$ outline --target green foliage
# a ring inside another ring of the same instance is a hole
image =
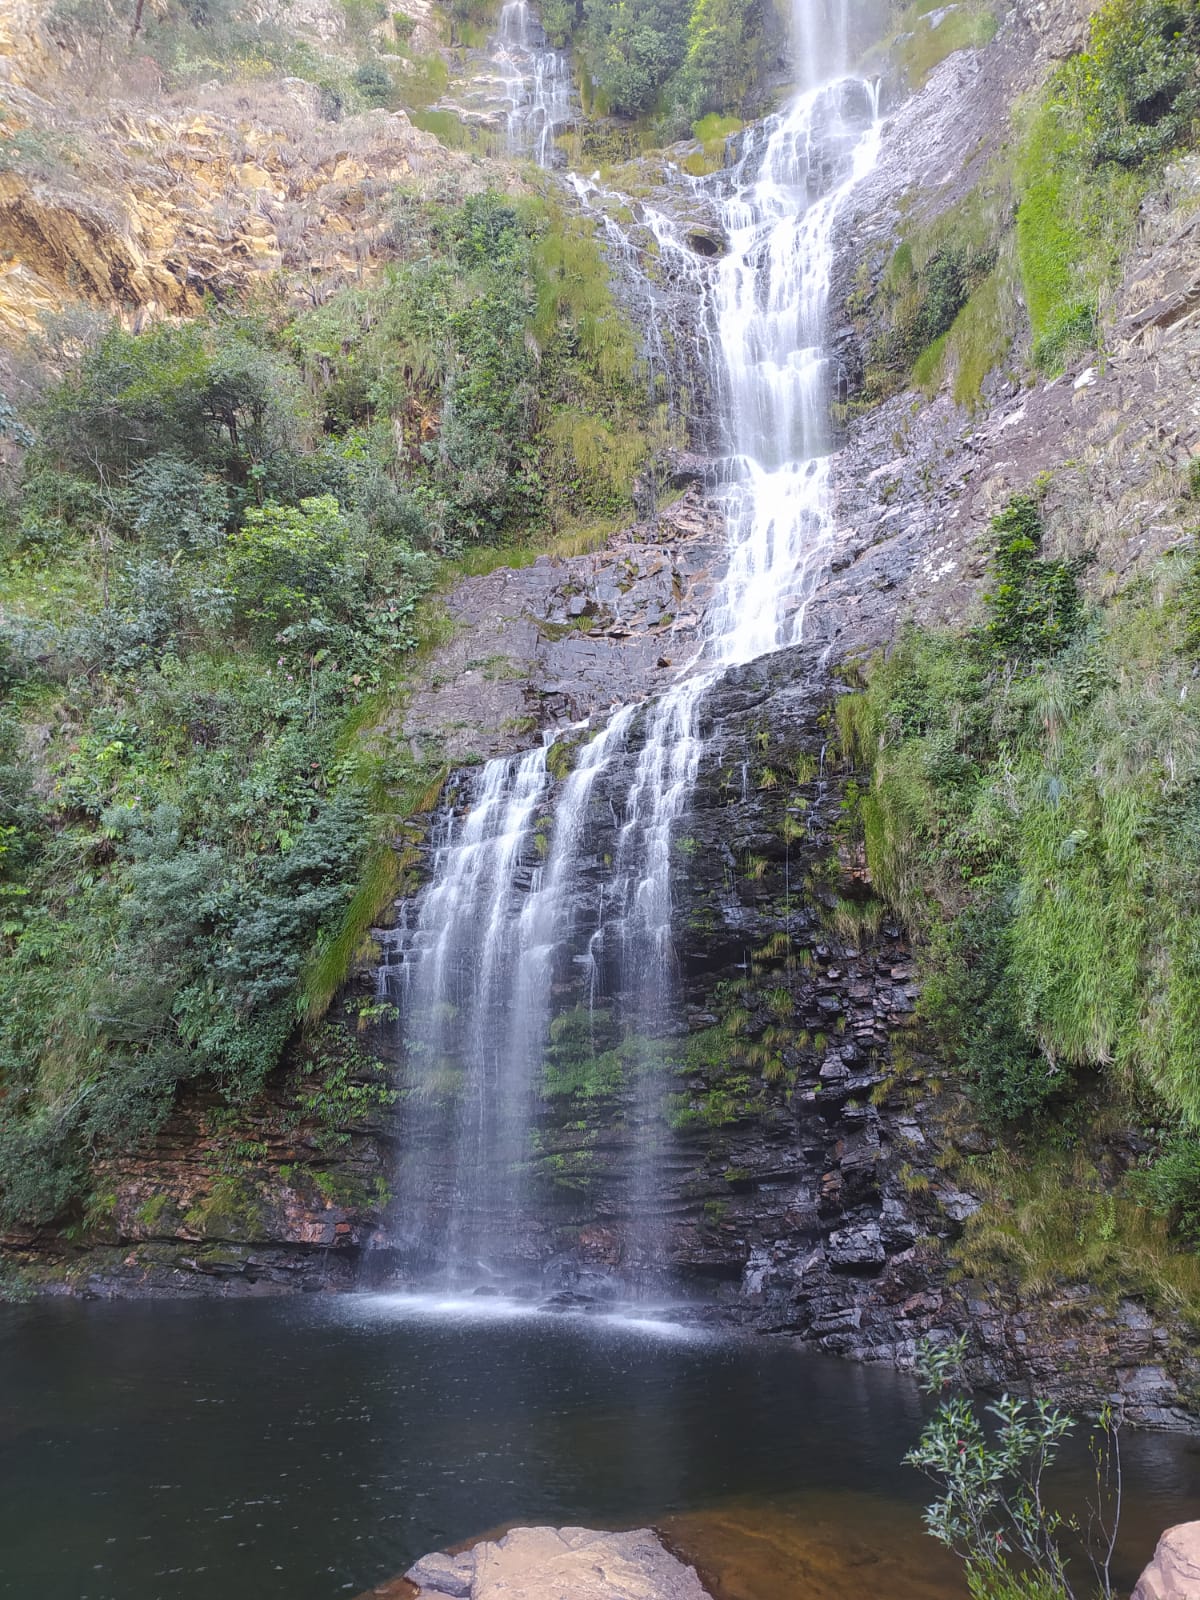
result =
[[[1020,110],[1015,146],[992,160],[980,181],[950,212],[910,225],[872,295],[873,265],[862,263],[857,308],[871,312],[872,331],[864,390],[865,403],[874,403],[911,381],[930,395],[947,380],[958,404],[977,405],[985,377],[1002,362],[1023,322],[1022,300],[1032,333],[1031,362],[1052,376],[1102,340],[1102,309],[1134,234],[1139,207],[1169,154],[1191,143],[1200,96],[1200,30],[1196,6],[1184,0],[1109,0],[1093,18],[1087,51],[1060,67]],[[930,26],[919,3],[899,18],[896,51],[916,81],[975,25],[995,27],[991,13],[963,5]]]
[[[1026,1025],[1022,992],[1014,963],[1012,891],[967,907],[947,929],[938,947],[938,962],[924,993],[924,1012],[936,1022],[953,1061],[969,1086],[981,1119],[990,1127],[1033,1120],[1066,1088],[1070,1078],[1061,1065],[1047,1057]]]
[[[1200,108],[1200,14],[1193,0],[1108,0],[1092,20],[1088,52],[1072,65],[1073,86],[1083,106],[1093,161],[1134,167],[1167,154],[1192,137],[1194,121]]]
[[[1099,297],[1117,273],[1123,250],[1134,229],[1138,207],[1162,159],[1191,140],[1200,97],[1200,16],[1188,0],[1109,0],[1092,18],[1088,49],[1058,70],[1031,111],[1017,154],[1017,247],[1022,281],[1034,337],[1033,359],[1045,372],[1060,372],[1075,351],[1094,347],[1097,338]]]
[[[690,6],[687,0],[635,0],[618,6],[610,0],[584,0],[584,42],[585,60],[603,107],[616,113],[636,115],[653,109],[662,87],[683,62],[687,49]]]
[[[114,324],[60,385],[51,391],[34,420],[41,453],[53,460],[56,469],[70,468],[101,480],[127,474],[165,451],[224,475],[243,492],[252,481],[279,482],[288,468],[287,455],[303,442],[307,418],[295,371],[273,351],[254,325],[218,319],[214,324],[157,324],[144,334],[130,335]]]
[[[1066,568],[1035,556],[1035,506],[1019,498],[997,519],[999,583],[979,627],[963,632],[907,633],[888,659],[873,667],[867,692],[838,707],[844,746],[873,772],[860,808],[874,884],[930,942],[924,1007],[983,1112],[993,1119],[1026,1118],[1069,1088],[1074,1070],[1106,1073],[1114,1093],[1127,1088],[1158,1098],[1171,1118],[1200,1121],[1200,1013],[1196,950],[1200,948],[1200,836],[1193,821],[1200,787],[1200,726],[1181,657],[1186,613],[1177,601],[1190,564],[1178,560],[1095,617],[1086,617]]]
[[[445,772],[393,743],[389,719],[408,662],[438,630],[437,608],[417,609],[436,579],[467,567],[458,552],[518,537],[531,560],[556,518],[627,507],[632,479],[658,437],[594,239],[544,203],[482,193],[455,207],[402,200],[396,229],[401,258],[390,273],[293,321],[215,313],[192,325],[101,331],[49,389],[22,437],[30,446],[8,529],[0,655],[0,996],[0,1215],[49,1222],[80,1204],[93,1160],[135,1145],[161,1127],[183,1083],[206,1074],[234,1104],[254,1096],[297,1035],[323,1016],[411,859],[393,848],[398,823],[435,802]],[[358,1091],[330,1068],[313,1115]],[[573,419],[604,415],[604,437],[580,438]]]
[[[296,1108],[297,1117],[316,1126],[311,1138],[322,1153],[329,1154],[350,1145],[353,1130],[370,1124],[382,1110],[395,1104],[399,1092],[392,1087],[392,1069],[360,1048],[354,1041],[326,1026],[319,1032],[301,1066]]]
[[[56,0],[47,10],[44,24],[55,44],[79,72],[144,73],[146,60],[155,61],[169,89],[190,82],[225,82],[302,77],[319,89],[322,115],[330,120],[381,101],[372,98],[370,76],[360,93],[344,50],[328,56],[287,28],[286,15],[271,19],[259,16],[237,0],[166,0],[143,7],[137,32],[131,27],[136,7],[121,0]],[[387,14],[371,0],[354,0],[343,5],[347,26],[346,45],[363,67],[376,59],[375,33],[388,30]]]
[[[993,559],[996,584],[985,600],[988,618],[983,635],[991,649],[1009,660],[1031,660],[1049,657],[1067,645],[1082,621],[1082,610],[1074,573],[1069,563],[1041,559],[1042,521],[1037,501],[1030,496],[1015,496],[993,521],[992,528],[997,538]]]
[[[637,1041],[626,1040],[610,1048],[603,1047],[611,1033],[609,1013],[580,1006],[558,1014],[551,1023],[548,1044],[544,1056],[542,1092],[549,1099],[568,1097],[581,1104],[612,1098],[624,1086],[627,1069],[639,1059]]]
[[[366,61],[358,66],[352,76],[354,87],[365,104],[372,107],[391,107],[395,98],[395,85],[389,72],[381,61]]]
[[[589,0],[582,0],[576,20],[568,7],[550,10],[546,24],[550,37],[564,39],[571,32],[587,76],[586,87],[592,110],[633,118],[658,115],[660,131],[675,137],[685,135],[696,120],[723,113],[744,116],[761,94],[761,81],[769,65],[768,37],[774,24],[769,9],[756,0]],[[697,130],[697,138],[712,137]]]
[[[326,428],[370,428],[381,411],[390,413],[402,441],[401,466],[429,534],[451,548],[511,538],[551,519],[611,513],[631,507],[633,477],[659,440],[657,422],[648,416],[644,388],[634,377],[635,340],[613,299],[605,263],[586,219],[566,217],[543,201],[516,202],[484,192],[455,210],[404,201],[397,226],[409,258],[369,291],[347,291],[299,322],[294,331],[297,353],[313,381],[323,382]]]
[[[1169,1218],[1180,1236],[1200,1249],[1200,1138],[1188,1133],[1174,1135],[1144,1171],[1139,1174],[1136,1186],[1144,1198],[1158,1214]]]
[[[972,1600],[1074,1600],[1076,1593],[1062,1536],[1079,1531],[1076,1522],[1060,1513],[1048,1500],[1046,1478],[1075,1422],[1069,1415],[1046,1402],[1005,1396],[985,1410],[995,1421],[987,1427],[973,1400],[962,1394],[943,1399],[904,1462],[930,1476],[941,1492],[923,1513],[928,1533],[963,1559]],[[1096,1498],[1088,1531],[1088,1553],[1104,1600],[1114,1595],[1111,1566],[1120,1511],[1120,1474],[1116,1416],[1106,1407],[1093,1434]],[[925,1393],[940,1396],[950,1387],[962,1384],[967,1341],[965,1335],[940,1348],[926,1340],[918,1347],[917,1372]]]
[[[686,55],[671,91],[671,99],[687,122],[732,110],[743,110],[759,67],[762,21],[759,6],[752,0],[694,0],[688,23]]]

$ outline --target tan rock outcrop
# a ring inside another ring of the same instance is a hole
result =
[[[27,332],[44,312],[81,300],[125,316],[195,314],[208,294],[222,301],[242,293],[257,276],[281,269],[291,290],[306,293],[358,277],[387,247],[395,185],[410,180],[455,174],[469,190],[487,181],[484,174],[413,126],[405,113],[376,111],[335,124],[315,121],[301,94],[282,87],[247,96],[224,93],[212,110],[161,114],[121,105],[71,139],[70,154],[46,169],[17,163],[0,173],[0,328]],[[50,125],[50,108],[27,91],[14,90],[0,111],[0,136]]]
[[[709,1600],[694,1569],[675,1559],[649,1528],[620,1533],[607,1533],[579,1528],[517,1527],[499,1541],[485,1541],[456,1557],[436,1554],[419,1561],[405,1576],[416,1586],[419,1600],[560,1600],[567,1595],[573,1600]]]
[[[1200,1520],[1175,1525],[1164,1532],[1159,1541],[1153,1558],[1142,1574],[1134,1593],[1133,1600],[1200,1600]]]
[[[193,86],[165,93],[162,71],[150,57],[98,62],[85,83],[79,42],[69,48],[44,26],[49,0],[13,0],[0,8],[0,146],[7,146],[0,168],[0,343],[16,343],[52,312],[83,301],[135,324],[148,317],[195,315],[206,300],[233,301],[265,274],[280,273],[286,292],[309,300],[355,279],[389,254],[396,186],[448,182],[454,192],[470,193],[505,178],[415,127],[405,112],[377,110],[333,122],[322,117],[320,91],[302,79]],[[288,24],[327,42],[343,30],[344,14],[334,0],[303,0]]]

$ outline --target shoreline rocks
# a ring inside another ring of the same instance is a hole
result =
[[[694,1570],[671,1554],[652,1530],[645,1528],[616,1533],[579,1528],[519,1527],[497,1541],[482,1541],[457,1556],[436,1552],[421,1558],[404,1576],[416,1588],[417,1600],[554,1600],[671,1600],[712,1600]]]
[[[1200,1594],[1200,1521],[1191,1521],[1168,1528],[1160,1538],[1152,1560],[1144,1570],[1131,1600],[1195,1600]]]

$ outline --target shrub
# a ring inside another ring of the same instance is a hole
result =
[[[353,74],[352,81],[357,92],[368,106],[386,108],[392,104],[395,92],[393,81],[385,65],[377,60],[361,63]]]
[[[226,574],[236,615],[248,624],[256,638],[269,645],[285,627],[333,608],[352,578],[348,526],[335,498],[327,496],[303,501],[299,507],[272,505],[247,510],[241,529],[230,539],[226,555]]]
[[[1200,1248],[1200,1138],[1193,1133],[1182,1133],[1170,1138],[1162,1150],[1146,1168],[1137,1175],[1137,1186],[1140,1193],[1159,1215],[1168,1217],[1179,1234],[1196,1248]]]
[[[1005,1395],[985,1409],[994,1421],[986,1426],[971,1397],[961,1394],[943,1400],[904,1461],[929,1476],[943,1492],[923,1512],[927,1532],[962,1559],[972,1600],[1075,1600],[1071,1558],[1063,1536],[1077,1529],[1049,1500],[1046,1479],[1076,1421],[1043,1399],[1026,1400]],[[1087,1529],[1086,1550],[1101,1597],[1111,1600],[1115,1592],[1111,1569],[1121,1511],[1118,1419],[1108,1406],[1102,1412],[1092,1440],[1096,1492]],[[917,1349],[917,1373],[925,1393],[941,1397],[949,1387],[965,1387],[966,1335],[939,1348],[926,1339]]]
[[[1189,138],[1200,106],[1200,13],[1190,0],[1109,0],[1093,18],[1087,52],[1072,67],[1072,83],[1085,107],[1092,159],[1133,168],[1165,155]]]
[[[997,538],[993,558],[996,585],[985,598],[988,617],[983,634],[990,648],[1009,658],[1029,660],[1051,656],[1068,643],[1082,622],[1082,609],[1074,572],[1069,563],[1041,559],[1042,522],[1037,502],[1030,496],[1016,496],[992,522],[992,528]]]
[[[206,549],[216,544],[222,536],[229,511],[228,493],[218,480],[184,457],[163,453],[151,457],[130,472],[128,493],[132,528],[138,538],[153,549],[168,554]]]
[[[947,1054],[967,1084],[982,1121],[991,1128],[1036,1120],[1071,1083],[1067,1071],[1046,1057],[1026,1023],[1026,997],[1015,965],[1013,944],[1014,896],[1012,891],[968,907],[948,927],[935,970],[931,975],[922,998],[922,1011],[936,1026]]]

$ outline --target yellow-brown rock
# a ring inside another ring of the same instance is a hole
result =
[[[307,298],[360,275],[387,252],[394,187],[450,175],[465,193],[481,188],[497,175],[414,127],[404,112],[375,111],[334,123],[321,120],[318,90],[302,80],[199,87],[170,96],[161,92],[161,73],[152,61],[126,63],[110,94],[79,86],[80,63],[39,28],[49,0],[11,0],[0,9],[0,142],[15,136],[16,154],[0,172],[0,335],[10,344],[35,329],[47,315],[81,300],[133,323],[148,316],[194,316],[209,296],[222,303],[238,298],[265,273],[283,272],[286,288]],[[330,0],[303,0],[313,35],[330,38],[342,25],[341,8]]]

